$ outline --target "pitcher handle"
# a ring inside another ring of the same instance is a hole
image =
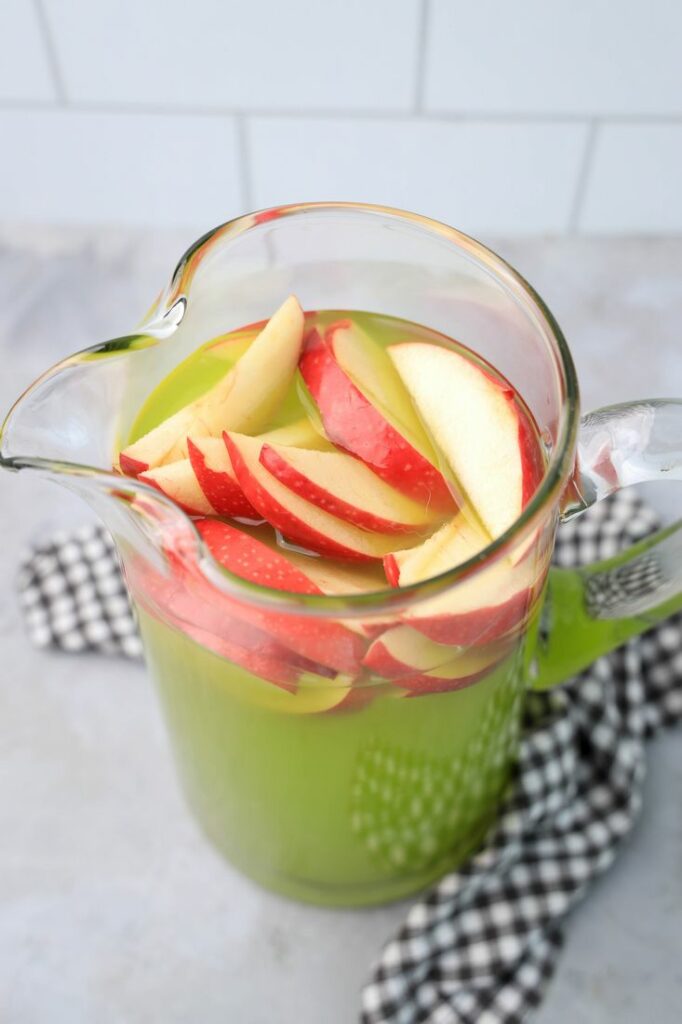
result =
[[[530,675],[533,689],[546,689],[585,669],[591,662],[682,609],[682,521],[658,532],[615,557],[576,569],[552,568],[540,619],[536,652]],[[614,492],[632,484],[661,480],[682,480],[682,400],[646,400],[610,406],[585,415],[581,420],[575,473],[565,495],[561,519],[567,521]]]

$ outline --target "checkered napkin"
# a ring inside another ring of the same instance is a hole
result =
[[[528,695],[523,742],[515,782],[482,849],[457,872],[447,875],[426,897],[412,906],[399,933],[387,944],[361,996],[360,1024],[518,1024],[539,1004],[560,952],[566,916],[585,893],[591,881],[609,867],[639,812],[645,768],[645,741],[659,728],[682,718],[682,617],[677,617],[597,662],[584,674],[556,692]],[[33,552],[20,571],[20,593],[31,637],[36,645],[139,656],[140,646],[110,537],[100,527],[58,537]],[[566,567],[608,557],[651,532],[657,526],[654,514],[632,493],[626,490],[559,530],[554,561]]]

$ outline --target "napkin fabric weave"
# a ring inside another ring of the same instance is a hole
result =
[[[515,777],[496,824],[478,853],[411,907],[398,934],[386,945],[361,996],[360,1024],[520,1024],[540,1002],[557,962],[568,913],[585,894],[591,882],[609,867],[639,812],[645,768],[645,743],[659,728],[682,719],[682,617],[678,616],[594,663],[589,670],[560,689],[527,697],[522,747]],[[112,543],[105,530],[93,526],[34,549],[22,566],[18,585],[31,639],[38,646],[139,657],[141,646]],[[624,491],[559,530],[554,562],[567,568],[610,556],[656,529],[656,516],[631,492]]]

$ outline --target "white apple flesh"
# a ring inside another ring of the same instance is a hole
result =
[[[149,468],[188,457],[187,438],[197,439],[208,436],[219,437],[223,429],[255,433],[265,427],[281,403],[291,385],[297,365],[303,338],[304,315],[295,296],[290,296],[271,318],[246,351],[224,377],[207,392],[121,451],[119,462],[122,470],[134,475]]]
[[[538,485],[543,470],[538,439],[516,400],[515,392],[510,386],[494,378],[474,361],[453,350],[429,343],[407,342],[389,347],[388,352],[425,425],[451,470],[464,498],[473,508],[492,538],[498,537],[513,525]]]

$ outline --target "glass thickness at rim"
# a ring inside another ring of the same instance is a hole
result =
[[[389,588],[353,595],[304,595],[279,591],[245,580],[216,563],[192,522],[175,504],[148,485],[97,468],[29,457],[5,458],[0,449],[0,464],[12,469],[31,468],[59,476],[77,475],[99,485],[136,492],[171,508],[186,521],[200,557],[199,562],[210,581],[233,593],[285,611],[323,615],[341,610],[362,613],[392,610],[411,600],[432,597],[486,566],[493,558],[504,554],[523,530],[531,526],[560,495],[572,474],[579,417],[579,396],[576,372],[568,345],[555,318],[538,293],[507,261],[477,240],[452,227],[421,215],[383,205],[328,201],[283,205],[243,215],[212,229],[190,246],[177,263],[167,291],[161,293],[135,334],[91,346],[53,366],[29,387],[10,411],[0,432],[0,439],[14,409],[38,385],[83,357],[99,353],[123,356],[134,349],[163,343],[163,332],[152,332],[152,326],[161,322],[172,310],[188,303],[192,281],[202,259],[220,240],[226,243],[268,223],[318,213],[352,213],[395,220],[444,239],[480,267],[543,324],[553,344],[563,387],[562,418],[547,470],[535,495],[512,525],[474,557],[438,575],[398,589]]]

